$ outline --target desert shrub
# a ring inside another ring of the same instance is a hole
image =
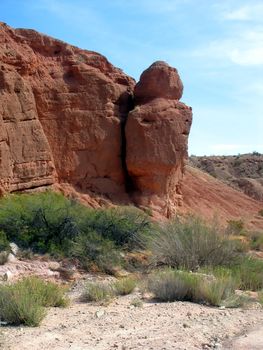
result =
[[[152,275],[149,280],[148,288],[155,296],[158,300],[171,302],[177,300],[197,302],[217,306],[221,305],[222,301],[234,293],[235,283],[231,278],[213,278],[213,276],[191,273],[184,271],[166,270]]]
[[[5,265],[3,264],[7,263],[8,259],[8,254],[9,256],[8,252],[4,251],[0,251],[0,265]]]
[[[235,235],[238,235],[245,234],[245,225],[243,221],[241,220],[228,220],[228,224],[227,229],[228,233]]]
[[[222,304],[222,301],[233,296],[234,294],[235,289],[236,285],[235,280],[233,280],[230,276],[228,277],[217,277],[215,280],[207,281],[206,280],[199,284],[199,289],[197,292],[197,297],[196,299],[206,303],[210,305],[219,306]]]
[[[125,247],[129,249],[142,248],[145,240],[145,236],[147,236],[151,233],[152,225],[149,216],[142,211],[134,207],[118,207],[114,208],[94,211],[94,215],[87,216],[85,222],[86,230],[96,232],[104,238],[113,241],[118,247]]]
[[[240,289],[246,290],[250,290],[255,291],[263,289],[263,261],[255,258],[249,257],[244,257],[239,264],[234,266],[231,268],[233,275],[237,276],[240,280]]]
[[[77,213],[81,211],[79,205],[74,202],[67,199],[60,194],[49,192],[43,192],[45,193],[12,195],[5,197],[0,200],[0,230],[4,231],[9,241],[13,241],[23,248],[30,248],[34,251],[42,253],[49,252],[57,254],[66,250],[70,240],[80,232],[76,221]]]
[[[175,268],[181,268],[189,270],[195,270],[202,266],[210,266],[227,265],[236,261],[239,256],[235,242],[228,239],[217,224],[210,225],[195,216],[190,216],[184,219],[177,218],[169,223],[163,226],[160,231],[153,235],[151,242],[151,247],[155,264],[163,264]]]
[[[82,294],[82,299],[83,301],[92,302],[92,301],[97,302],[102,302],[109,301],[113,298],[114,294],[114,291],[111,284],[88,282],[85,286],[84,291]]]
[[[261,305],[263,305],[263,290],[259,292],[258,295],[258,300]]]
[[[97,266],[99,270],[106,272],[111,272],[114,266],[121,266],[123,263],[123,259],[115,245],[112,241],[105,239],[95,231],[91,231],[83,233],[76,238],[72,243],[69,253],[70,256],[78,258],[83,268],[89,270],[93,265]]]
[[[132,293],[136,286],[136,281],[134,278],[130,277],[125,277],[127,278],[123,278],[117,281],[113,284],[114,292],[115,290],[116,295],[127,295]]]
[[[32,278],[26,278],[11,285],[0,285],[0,319],[11,324],[17,325],[20,324],[24,324],[28,326],[38,326],[46,314],[45,306],[65,306],[67,303],[67,299],[64,295],[64,291],[58,286],[50,282],[45,282],[37,278],[30,277]]]
[[[0,288],[0,319],[7,323],[15,325],[24,324],[28,326],[38,326],[44,317],[46,313],[44,308],[36,297],[29,294],[27,290],[24,289],[20,286],[16,287],[6,286],[1,285]]]
[[[258,211],[258,215],[263,216],[263,209],[261,209]]]
[[[77,257],[87,265],[92,261],[104,266],[111,265],[111,260],[118,260],[117,250],[139,248],[143,246],[146,236],[149,235],[152,225],[148,216],[142,211],[133,207],[122,207],[107,209],[100,209],[96,210],[85,207],[72,200],[66,198],[60,194],[47,191],[42,193],[11,195],[0,199],[0,232],[3,231],[0,235],[0,247],[6,245],[8,241],[14,242],[24,250],[29,249],[34,253],[49,254],[59,257]],[[87,259],[83,259],[86,254]]]
[[[36,277],[29,277],[24,279],[17,283],[17,285],[21,286],[27,290],[31,295],[36,295],[42,306],[47,307],[66,307],[69,302],[69,298],[65,296],[66,288],[54,283],[47,281],[41,279]]]
[[[1,251],[5,251],[9,252],[10,250],[10,243],[7,238],[6,233],[0,230],[0,253]]]
[[[261,232],[253,232],[250,236],[250,245],[251,249],[261,251],[263,250],[263,233]]]
[[[177,300],[186,300],[191,301],[192,299],[193,290],[195,290],[198,282],[197,275],[191,274],[184,272],[180,272],[176,273],[173,269],[169,269],[164,271],[158,272],[151,275],[148,281],[148,287],[149,291],[153,293],[156,298],[161,301],[169,302]]]
[[[142,300],[138,298],[134,298],[131,302],[130,304],[135,307],[139,307],[139,308],[143,306],[143,304]]]

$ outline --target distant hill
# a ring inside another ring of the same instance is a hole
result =
[[[184,201],[180,211],[183,213],[191,213],[196,214],[211,221],[214,217],[224,224],[229,220],[242,220],[247,228],[251,229],[262,230],[263,228],[263,216],[259,213],[263,208],[263,203],[248,196],[239,190],[237,190],[212,176],[200,169],[191,166],[187,166],[182,189]]]
[[[252,198],[263,202],[263,154],[256,152],[252,152],[254,153],[231,156],[191,156],[189,159],[189,165],[202,170],[208,173],[217,179],[227,184],[236,189],[240,190]]]

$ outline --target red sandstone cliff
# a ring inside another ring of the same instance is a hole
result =
[[[80,49],[31,30],[13,29],[0,22],[0,192],[10,192],[40,187],[58,183],[66,183],[72,185],[76,191],[103,196],[119,203],[128,203],[132,201],[139,205],[149,206],[166,216],[173,214],[181,201],[181,183],[187,151],[188,136],[191,124],[191,109],[180,102],[183,87],[177,71],[162,62],[157,62],[142,74],[140,81],[135,87],[135,81],[113,66],[102,56],[97,53]]]

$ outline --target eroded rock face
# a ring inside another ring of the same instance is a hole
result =
[[[127,166],[133,187],[133,197],[136,203],[144,206],[151,207],[166,216],[169,217],[176,213],[176,208],[182,203],[181,189],[181,185],[184,169],[184,163],[187,156],[187,151],[188,137],[192,120],[192,113],[191,108],[178,101],[182,93],[182,84],[177,72],[165,63],[157,62],[145,71],[142,75],[140,81],[135,88],[135,101],[141,101],[129,114],[126,129],[127,152],[126,157]],[[149,91],[151,86],[153,86],[153,92]],[[147,95],[152,97],[147,99]],[[146,92],[143,91],[145,86]]]
[[[0,74],[1,100],[1,123],[5,125],[0,130],[1,154],[1,181],[8,192],[38,184],[47,185],[56,181],[70,183],[84,193],[88,191],[119,198],[125,195],[121,154],[122,146],[121,126],[122,120],[127,114],[128,102],[135,81],[109,63],[106,58],[94,52],[81,50],[60,41],[40,34],[32,30],[14,30],[1,23],[0,30],[0,60],[2,64]]]
[[[2,66],[0,73],[0,176],[0,192],[9,192],[53,184],[56,178],[56,174],[51,152],[48,142],[39,120],[38,121],[34,96],[30,84],[19,75],[16,70]]]
[[[135,81],[110,64],[106,58],[94,52],[82,50],[31,30],[13,29],[0,22],[0,193],[36,188],[53,184],[68,184],[80,193],[102,196],[118,203],[129,203],[133,201],[140,205],[150,206],[164,215],[170,216],[180,201],[180,191],[185,158],[187,154],[187,140],[191,122],[191,110],[179,101],[184,87],[176,70],[160,60],[143,73],[139,82],[135,87]]]

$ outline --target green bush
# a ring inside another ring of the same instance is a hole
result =
[[[210,305],[219,306],[221,305],[223,300],[225,300],[233,296],[234,294],[235,289],[236,285],[235,280],[234,280],[230,277],[219,277],[214,280],[201,282],[199,285],[199,289],[198,293],[200,293],[199,297],[200,301],[204,302]]]
[[[88,267],[94,263],[105,272],[107,267],[121,264],[120,249],[129,250],[142,247],[146,238],[149,234],[152,226],[148,216],[142,211],[133,207],[120,207],[108,209],[99,209],[95,210],[81,205],[76,202],[66,198],[60,194],[46,191],[42,193],[11,195],[0,199],[0,247],[6,247],[9,241],[15,242],[18,246],[24,250],[30,249],[33,253],[48,253],[53,256],[60,257],[78,258],[83,266]]]
[[[26,278],[11,285],[0,285],[0,319],[14,325],[24,324],[28,326],[38,326],[46,314],[45,307],[50,306],[67,306],[68,300],[64,295],[64,290],[60,287],[50,282],[46,282],[34,277]]]
[[[163,264],[175,268],[181,268],[194,271],[203,266],[209,266],[228,265],[233,263],[238,259],[239,255],[237,247],[235,242],[228,239],[217,224],[209,225],[197,217],[190,216],[184,219],[177,218],[162,227],[153,237],[151,243],[151,247],[155,264]]]
[[[45,307],[64,307],[68,306],[69,302],[69,298],[65,296],[66,288],[54,283],[47,281],[41,279],[33,276],[34,277],[28,277],[17,283],[17,285],[23,286],[31,295],[35,295],[41,301],[41,305]]]
[[[7,263],[8,259],[8,254],[9,256],[8,252],[4,251],[1,251],[0,254],[0,265],[5,265],[3,264]]]
[[[69,253],[70,257],[77,257],[84,269],[88,270],[95,265],[102,271],[110,273],[115,266],[121,266],[123,263],[123,259],[119,251],[116,247],[112,241],[106,239],[101,236],[96,232],[86,232],[78,236],[72,243]]]
[[[125,277],[127,278],[123,278],[115,282],[113,285],[114,290],[116,295],[127,295],[132,293],[136,286],[136,281],[134,278],[130,277]]]
[[[5,233],[6,232],[4,232],[0,230],[0,252],[5,251],[10,252],[10,242],[9,242]]]
[[[148,215],[142,211],[134,207],[118,207],[114,208],[94,211],[94,214],[86,217],[85,226],[87,231],[94,231],[104,238],[113,241],[117,247],[125,247],[130,250],[137,248],[141,248],[144,246],[145,238],[151,233],[152,225]]]
[[[258,299],[259,303],[263,306],[263,290],[259,292],[258,295]]]
[[[92,301],[97,302],[105,302],[109,301],[113,298],[114,294],[114,289],[113,291],[112,285],[103,283],[88,282],[85,286],[84,291],[82,294],[82,299],[83,301],[92,302]]]
[[[255,232],[250,235],[250,245],[251,249],[261,251],[263,251],[263,233],[261,232]]]
[[[159,272],[158,272],[151,275],[148,281],[148,288],[150,292],[154,294],[154,295],[158,300],[166,302],[170,302],[178,300],[187,301],[192,301],[193,290],[195,290],[198,282],[196,275],[190,274],[183,272],[178,273],[171,269]]]
[[[223,300],[233,295],[235,287],[235,282],[230,278],[213,278],[213,276],[191,273],[184,271],[166,270],[152,275],[149,280],[148,287],[158,300],[163,301],[169,301],[169,302],[178,300],[185,301],[189,301],[208,304],[209,305],[220,306]]]
[[[76,220],[78,211],[80,211],[80,206],[59,194],[50,192],[43,192],[45,193],[12,195],[5,197],[0,200],[0,230],[4,231],[8,240],[14,242],[22,248],[31,248],[33,251],[43,253],[50,252],[56,254],[61,253],[66,250],[70,240],[74,238],[80,232]]]
[[[255,291],[263,289],[263,261],[255,258],[249,257],[244,257],[241,262],[237,265],[236,265],[231,268],[233,275],[238,277],[240,280],[240,289],[246,290],[250,290]]]

